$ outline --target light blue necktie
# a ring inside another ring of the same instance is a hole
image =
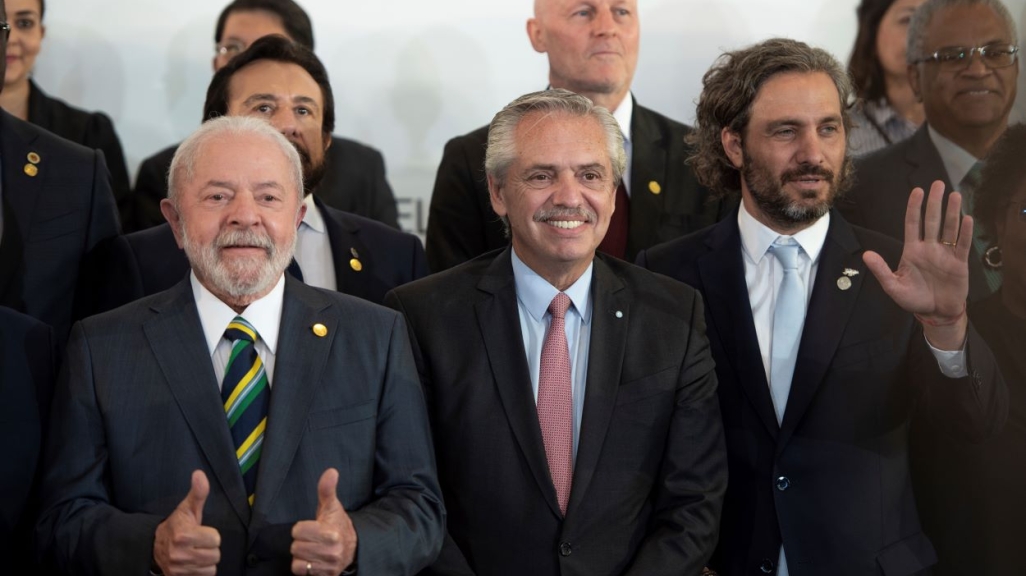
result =
[[[804,285],[798,269],[798,259],[801,248],[793,238],[781,236],[772,244],[770,251],[782,265],[783,277],[777,293],[772,330],[770,372],[770,390],[778,424],[782,422],[789,394],[806,313],[806,301]]]

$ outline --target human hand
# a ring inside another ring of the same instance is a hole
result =
[[[154,541],[153,558],[163,574],[167,576],[192,575],[214,575],[220,558],[220,535],[216,529],[202,525],[203,508],[209,493],[209,483],[205,474],[200,469],[192,473],[190,491],[173,512],[157,527]]]
[[[357,535],[350,519],[337,497],[338,470],[329,467],[322,475],[318,483],[318,506],[315,520],[297,522],[292,530],[293,542],[291,549],[293,559],[291,567],[293,574],[300,576],[319,575],[336,576],[353,563],[357,545]]]

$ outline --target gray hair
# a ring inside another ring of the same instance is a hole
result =
[[[171,164],[168,176],[168,197],[177,209],[179,189],[192,180],[195,174],[195,165],[200,156],[203,145],[210,139],[220,136],[237,137],[247,135],[254,135],[262,137],[274,143],[286,157],[290,167],[290,183],[302,201],[303,195],[303,172],[301,160],[298,151],[283,135],[266,121],[246,116],[222,116],[205,122],[178,147]]]
[[[553,89],[524,95],[509,104],[495,115],[490,125],[485,163],[485,173],[499,182],[504,182],[510,167],[516,161],[516,130],[522,119],[529,114],[537,112],[549,114],[561,114],[577,117],[591,117],[598,121],[605,133],[607,148],[615,185],[618,186],[626,169],[626,155],[623,144],[624,138],[619,125],[607,109],[594,105],[590,99],[564,89]]]
[[[934,18],[939,12],[955,6],[985,6],[991,8],[1005,24],[1006,28],[1011,35],[1011,43],[1018,46],[1018,37],[1015,21],[1008,9],[1000,0],[927,0],[915,10],[909,24],[907,35],[907,42],[906,59],[910,66],[928,55],[924,53],[926,30]]]

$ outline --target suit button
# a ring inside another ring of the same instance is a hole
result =
[[[789,489],[791,484],[789,479],[785,476],[781,476],[776,479],[775,485],[778,490],[783,492]]]
[[[247,554],[246,562],[249,567],[256,567],[260,561],[259,557],[255,554]]]
[[[760,571],[767,574],[773,573],[775,566],[773,561],[769,559],[764,559],[760,565]]]
[[[572,553],[572,547],[570,543],[566,542],[561,542],[559,545],[559,554],[564,557],[569,557]]]

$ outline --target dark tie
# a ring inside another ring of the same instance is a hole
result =
[[[981,182],[984,163],[982,160],[976,162],[960,183],[960,190],[963,195],[963,212],[970,215],[974,215],[975,196]],[[977,220],[974,224],[973,246],[975,259],[981,260],[988,247],[988,241],[983,237],[985,233],[984,228]],[[1000,289],[1003,276],[1001,270],[992,268],[988,266],[983,266],[984,276],[990,291],[995,292]]]
[[[303,276],[302,271],[296,259],[292,258],[287,268],[287,272],[299,281],[303,281]]]
[[[615,193],[615,210],[611,218],[607,232],[597,250],[621,259],[625,259],[627,247],[630,204],[625,185],[621,182]]]
[[[565,330],[565,315],[572,301],[565,293],[560,292],[552,301],[548,309],[551,315],[551,321],[543,343],[540,368],[537,408],[547,460],[560,508],[564,515],[567,509],[572,481],[573,411],[570,358]]]
[[[264,366],[254,346],[258,338],[255,328],[238,315],[228,326],[224,336],[233,343],[221,390],[224,407],[250,505],[254,500],[258,462],[260,458],[268,411],[270,390]]]

